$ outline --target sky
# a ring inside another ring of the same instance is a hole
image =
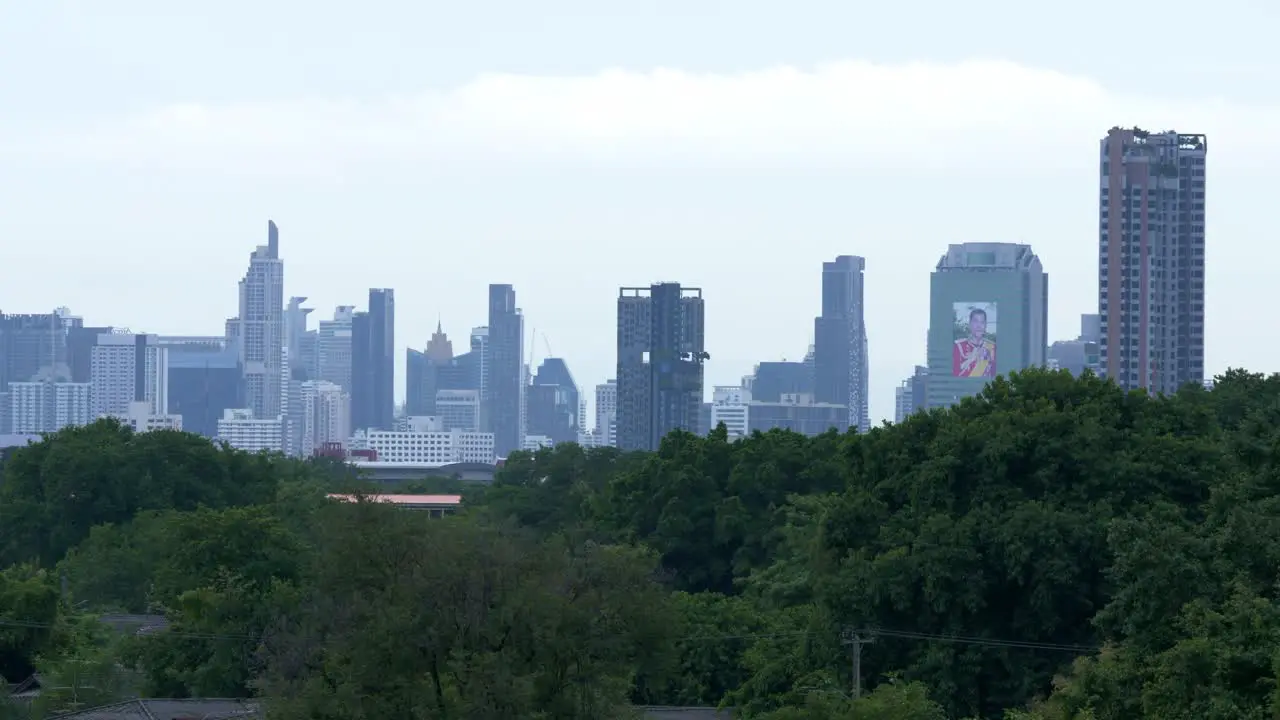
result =
[[[344,303],[364,307],[370,286],[396,289],[397,395],[403,398],[403,347],[423,347],[439,317],[460,353],[472,327],[486,324],[487,283],[514,284],[534,363],[549,354],[565,358],[582,389],[613,377],[616,288],[668,280],[702,288],[707,302],[707,386],[735,384],[759,361],[803,358],[819,308],[821,263],[843,254],[865,256],[872,418],[892,419],[894,387],[925,359],[929,276],[949,243],[1028,242],[1050,275],[1050,339],[1074,339],[1082,313],[1096,312],[1098,141],[1115,124],[1207,134],[1206,368],[1279,371],[1280,337],[1260,313],[1280,260],[1271,200],[1280,192],[1280,56],[1273,51],[1280,6],[1256,0],[1130,2],[1118,16],[1114,4],[1090,0],[1039,9],[1011,0],[858,4],[840,0],[600,2],[596,0],[366,0],[362,3],[226,0],[216,3],[42,0],[0,4],[0,311],[43,312],[65,305],[87,322],[162,334],[218,334],[237,309],[237,285],[271,218],[280,226],[287,295],[307,296],[316,321]]]

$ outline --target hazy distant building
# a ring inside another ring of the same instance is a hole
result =
[[[718,386],[713,388],[708,421],[706,430],[707,434],[722,424],[725,426],[728,437],[734,438],[744,437],[750,433],[749,420],[749,409],[752,399],[751,393],[742,387],[732,386]]]
[[[423,351],[419,351],[412,348],[406,349],[406,398],[405,411],[410,416],[427,416],[435,414],[435,398],[441,387],[441,369],[452,365],[454,358],[452,344],[438,320],[437,327]]]
[[[1114,127],[1100,143],[1100,199],[1099,266],[1100,361],[1103,374],[1126,389],[1147,388],[1154,392],[1172,393],[1184,384],[1204,381],[1206,177],[1207,138],[1203,135],[1169,131],[1160,133]]]
[[[12,382],[8,384],[5,396],[7,407],[4,413],[7,424],[6,433],[19,434],[34,434],[55,432],[66,427],[87,424],[93,420],[91,386],[87,383],[53,382],[55,381]]]
[[[754,400],[766,402],[779,402],[783,394],[814,394],[814,368],[802,362],[783,362],[761,362],[757,364],[750,382],[751,395]]]
[[[777,402],[751,401],[748,410],[748,428],[750,432],[767,432],[773,429],[782,429],[812,437],[833,430],[842,433],[850,429],[848,408],[841,404],[817,402],[811,394],[783,394]]]
[[[155,412],[151,404],[145,401],[137,401],[130,404],[126,411],[115,418],[123,425],[129,427],[136,432],[148,432],[158,430],[168,430],[181,431],[183,427],[181,416]]]
[[[351,395],[353,428],[361,430],[373,429],[388,430],[394,429],[395,413],[394,384],[394,321],[395,313],[394,292],[390,289],[369,289],[369,311],[355,313],[352,319],[352,378]]]
[[[594,433],[598,444],[602,446],[616,446],[616,438],[614,432],[616,427],[618,392],[616,379],[611,379],[595,386],[595,420]]]
[[[233,447],[248,452],[268,451],[273,452],[284,452],[285,419],[279,416],[269,419],[256,418],[251,409],[227,409],[222,419],[218,421],[217,439],[227,443]]]
[[[868,344],[864,318],[864,280],[865,260],[857,256],[839,256],[833,262],[823,262],[821,315],[815,319],[814,368],[814,396],[817,402],[847,406],[849,413],[848,425],[865,432],[870,428]]]
[[[345,305],[336,307],[331,320],[323,320],[318,323],[317,340],[317,357],[318,379],[335,384],[350,393],[352,386],[352,325],[355,306]]]
[[[578,388],[564,360],[560,358],[545,358],[527,388],[527,434],[549,438],[552,443],[577,442],[579,430],[579,393]]]
[[[81,325],[67,328],[67,363],[69,370],[69,378],[72,382],[81,383],[87,383],[91,381],[91,367],[92,349],[96,346],[98,337],[104,334],[108,335],[114,332],[112,327],[107,326],[87,327]]]
[[[503,457],[522,448],[522,420],[525,397],[523,346],[523,316],[516,304],[516,296],[512,285],[490,284],[489,290],[487,343],[484,350],[486,383],[481,389],[486,408],[484,415],[487,431],[493,434],[497,457]]]
[[[344,444],[352,433],[350,425],[350,396],[342,387],[326,381],[307,381],[300,384],[301,424],[297,454],[306,458],[327,445],[335,443]]]
[[[91,352],[90,380],[93,392],[93,417],[121,417],[129,415],[133,402],[145,402],[151,414],[165,417],[169,412],[168,348],[160,344],[157,335],[114,333],[100,335]]]
[[[1101,376],[1101,362],[1099,338],[1099,316],[1091,314],[1082,315],[1081,335],[1074,340],[1056,341],[1048,348],[1046,363],[1050,369],[1063,369],[1078,377],[1086,370]]]
[[[894,423],[900,423],[908,416],[918,411],[928,407],[928,380],[929,368],[925,366],[915,366],[912,376],[902,381],[895,390],[895,412]]]
[[[181,416],[183,430],[211,438],[217,437],[217,425],[227,409],[243,408],[245,401],[243,375],[238,348],[223,337],[195,337],[161,336],[158,343],[167,349],[168,381],[168,414]]]
[[[244,375],[246,403],[258,419],[280,416],[284,390],[282,386],[282,366],[285,344],[284,264],[279,255],[279,235],[277,226],[269,220],[267,244],[256,248],[251,255],[249,267],[239,286],[239,313],[228,338],[237,341]]]
[[[701,288],[683,288],[677,283],[658,283],[648,288],[626,287],[620,289],[617,304],[617,447],[626,450],[656,450],[664,436],[676,429],[697,432],[703,396],[704,362],[709,356],[705,351],[704,304]]]
[[[481,415],[479,391],[472,389],[439,389],[434,402],[435,411],[434,415],[440,419],[443,431],[479,432]]]
[[[300,382],[313,379],[317,373],[317,333],[308,329],[308,316],[313,312],[312,308],[301,307],[308,298],[296,296],[291,297],[285,312],[285,343],[288,350],[288,359],[290,370],[289,377]]]
[[[927,391],[929,408],[946,407],[977,393],[995,377],[1034,366],[1044,366],[1047,344],[1048,278],[1030,245],[1004,243],[968,243],[949,246],[931,277]]]
[[[71,380],[67,352],[67,334],[70,327],[82,326],[81,318],[71,318],[65,309],[60,309],[56,312],[43,314],[0,314],[0,388],[4,388],[11,382],[25,382],[44,379]]]

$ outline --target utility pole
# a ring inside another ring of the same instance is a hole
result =
[[[852,676],[852,696],[856,701],[861,695],[861,658],[864,645],[874,643],[874,637],[869,634],[859,632],[850,628],[845,628],[842,633],[842,643],[850,646],[851,650]]]

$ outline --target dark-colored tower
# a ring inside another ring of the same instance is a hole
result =
[[[703,395],[704,361],[709,358],[705,351],[704,306],[701,288],[683,288],[677,283],[659,283],[648,288],[626,287],[620,288],[617,309],[617,446],[624,450],[656,450],[664,436],[676,429],[697,432]]]
[[[370,289],[369,294],[369,311],[353,314],[352,321],[352,429],[394,430],[394,359],[395,355],[394,328],[395,305],[393,289]]]
[[[491,284],[489,288],[488,341],[485,346],[487,378],[486,397],[487,412],[481,412],[488,431],[494,433],[495,451],[498,457],[505,457],[523,445],[522,404],[524,399],[523,336],[523,317],[516,304],[515,290],[509,284]]]
[[[581,420],[578,416],[580,393],[564,360],[559,358],[546,358],[539,367],[527,392],[527,434],[548,437],[554,443],[577,442]]]
[[[821,315],[815,319],[814,374],[815,401],[847,406],[849,415],[849,426],[865,433],[869,428],[867,340],[864,321],[864,288],[863,275],[866,260],[857,256],[839,256],[832,262],[823,262]]]

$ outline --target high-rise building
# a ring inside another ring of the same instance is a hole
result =
[[[161,336],[158,343],[168,350],[168,414],[181,416],[183,430],[211,438],[217,437],[217,425],[227,409],[243,408],[245,403],[243,374],[238,347],[223,337]]]
[[[345,443],[351,434],[350,419],[350,395],[338,385],[324,381],[307,381],[300,384],[301,430],[297,454],[306,457],[313,455],[316,450],[333,443]]]
[[[779,402],[783,394],[813,394],[814,379],[812,367],[802,362],[758,362],[747,386],[751,389],[751,397],[756,401],[771,402]]]
[[[864,281],[865,259],[857,256],[838,256],[833,262],[823,262],[821,315],[815,319],[814,366],[814,396],[819,403],[846,405],[849,414],[848,425],[862,432],[869,430],[869,378],[867,337],[864,319]]]
[[[928,382],[929,368],[925,366],[915,366],[913,375],[902,381],[895,390],[895,410],[894,423],[901,423],[910,415],[928,407]]]
[[[482,388],[482,400],[487,406],[487,412],[483,413],[487,431],[494,435],[495,451],[500,458],[523,447],[522,408],[524,401],[523,314],[516,304],[516,296],[512,285],[491,283],[489,290],[487,341],[484,346],[486,383]]]
[[[1046,362],[1049,369],[1063,369],[1078,377],[1087,370],[1101,376],[1101,364],[1099,340],[1100,317],[1094,314],[1081,315],[1081,334],[1076,340],[1056,341],[1048,348]]]
[[[1100,142],[1099,313],[1101,317],[1099,349],[1102,373],[1126,389],[1144,388],[1152,392],[1171,393],[1187,383],[1204,383],[1205,206],[1207,138],[1203,135],[1170,131],[1159,133],[1115,127]]]
[[[372,429],[389,431],[395,428],[394,376],[394,319],[395,313],[394,292],[390,289],[369,289],[369,311],[355,313],[352,319],[352,385],[351,392],[353,429],[366,430]]]
[[[285,314],[285,344],[287,348],[290,368],[289,376],[300,381],[311,380],[316,370],[316,332],[308,329],[308,316],[313,312],[312,308],[303,307],[306,297],[295,296],[290,298]]]
[[[284,394],[282,364],[286,340],[284,291],[283,286],[284,264],[279,255],[279,234],[275,222],[269,221],[267,244],[256,248],[251,255],[249,267],[239,286],[239,313],[229,333],[237,340],[245,382],[246,404],[258,423],[279,417]]]
[[[11,382],[26,382],[46,379],[70,380],[67,352],[67,340],[68,328],[82,325],[82,320],[70,317],[64,308],[55,312],[43,314],[0,314],[0,388],[6,387]]]
[[[323,320],[319,322],[317,342],[317,357],[318,379],[338,385],[350,394],[352,387],[352,325],[354,313],[354,306],[337,306],[331,320]]]
[[[704,301],[701,288],[683,288],[677,283],[659,283],[647,288],[621,287],[617,302],[617,447],[626,450],[657,450],[662,438],[675,429],[698,432],[704,385],[704,361],[710,357],[705,351]]]
[[[616,380],[612,379],[597,385],[595,389],[595,435],[600,446],[616,446],[616,437],[614,433],[617,415],[618,390]]]
[[[448,366],[454,362],[452,343],[442,329],[442,324],[438,321],[437,327],[428,342],[424,351],[419,351],[409,347],[406,351],[406,396],[405,411],[408,416],[429,416],[435,414],[435,401],[437,393],[441,388],[440,379],[440,369]]]
[[[564,360],[550,357],[544,359],[526,390],[528,394],[527,407],[528,422],[527,434],[548,437],[552,443],[577,442],[579,429],[579,393],[578,388]]]
[[[20,434],[34,434],[55,432],[69,426],[88,424],[92,420],[91,387],[88,383],[57,382],[49,380],[9,383],[5,396],[8,405],[4,413],[7,420],[7,433]]]
[[[159,416],[169,415],[168,347],[160,344],[157,336],[125,333],[101,334],[91,352],[90,376],[93,393],[93,417],[123,417],[130,414],[132,403],[145,402],[151,414]]]
[[[930,324],[928,339],[928,408],[946,407],[981,391],[994,377],[1046,363],[1048,277],[1029,245],[1002,243],[968,243],[949,246],[931,277]]]

